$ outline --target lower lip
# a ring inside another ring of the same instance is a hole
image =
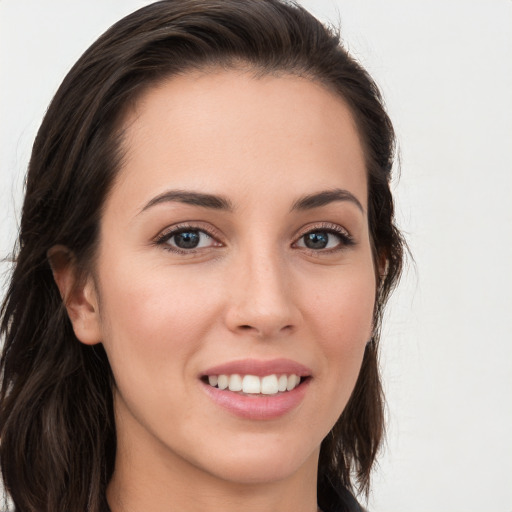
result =
[[[221,390],[203,382],[201,383],[205,391],[214,402],[238,417],[254,420],[269,420],[278,418],[285,415],[297,407],[302,402],[311,379],[307,379],[298,386],[292,390],[274,395],[259,395],[253,396],[243,395],[227,390]]]

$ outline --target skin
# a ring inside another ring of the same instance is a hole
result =
[[[85,344],[103,343],[117,383],[114,391],[118,446],[115,472],[107,493],[112,511],[239,511],[280,511],[309,512],[316,510],[316,475],[320,443],[341,414],[354,387],[371,330],[376,285],[367,218],[367,189],[364,154],[351,113],[343,100],[320,85],[305,78],[283,75],[256,78],[245,69],[178,76],[148,90],[125,117],[125,160],[105,205],[94,272],[77,291],[73,289],[71,265],[54,268],[55,278],[64,296],[77,337]],[[312,369],[309,385],[300,405],[279,418],[261,421],[238,417],[213,402],[205,392],[198,375],[214,365],[245,358],[264,360],[287,357]],[[191,191],[222,196],[229,201],[232,211],[163,200],[147,205],[170,190]],[[160,236],[183,224],[211,233],[211,238],[202,236],[199,249],[179,252],[169,250],[176,238],[163,242]],[[334,200],[316,208],[292,209],[303,196],[337,189],[346,190],[358,200]],[[336,230],[349,234],[354,243],[347,246],[339,236],[330,232],[328,249],[306,248],[304,233]]]

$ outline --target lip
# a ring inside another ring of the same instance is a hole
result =
[[[200,377],[204,377],[210,375],[218,375],[222,374],[231,375],[235,374],[246,375],[254,375],[260,377],[273,374],[295,374],[301,377],[306,377],[311,376],[312,372],[309,368],[295,361],[288,359],[259,360],[253,359],[245,359],[243,360],[237,360],[212,367],[201,373]]]
[[[293,390],[273,395],[260,395],[256,396],[244,395],[227,390],[221,390],[212,386],[202,380],[199,381],[204,391],[214,403],[238,417],[253,420],[268,420],[277,419],[284,416],[300,405],[305,396],[311,380],[306,378]],[[311,370],[303,365],[288,359],[277,359],[266,361],[247,359],[225,363],[208,369],[200,375],[200,380],[209,375],[232,374],[263,376],[274,374],[295,374],[303,377],[311,377]]]

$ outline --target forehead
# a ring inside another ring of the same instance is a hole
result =
[[[134,192],[141,200],[161,192],[165,188],[191,188],[229,195],[236,187],[245,186],[245,196],[252,192],[272,192],[277,187],[290,193],[302,194],[307,186],[321,190],[343,186],[358,195],[361,202],[366,206],[366,174],[363,150],[352,114],[343,99],[322,85],[309,79],[292,75],[270,75],[258,76],[242,70],[221,70],[214,72],[194,72],[171,78],[145,91],[125,117],[123,142],[125,158],[114,189],[123,188],[125,193]]]

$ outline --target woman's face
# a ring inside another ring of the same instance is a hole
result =
[[[160,470],[211,476],[234,482],[256,483],[286,478],[301,471],[315,472],[320,443],[342,413],[357,379],[366,342],[370,339],[376,285],[367,218],[367,187],[363,152],[351,114],[342,100],[321,86],[303,78],[288,76],[256,78],[242,71],[222,71],[177,77],[147,91],[125,119],[124,162],[104,208],[92,296],[99,335],[113,370],[119,458],[134,461],[145,471]]]

